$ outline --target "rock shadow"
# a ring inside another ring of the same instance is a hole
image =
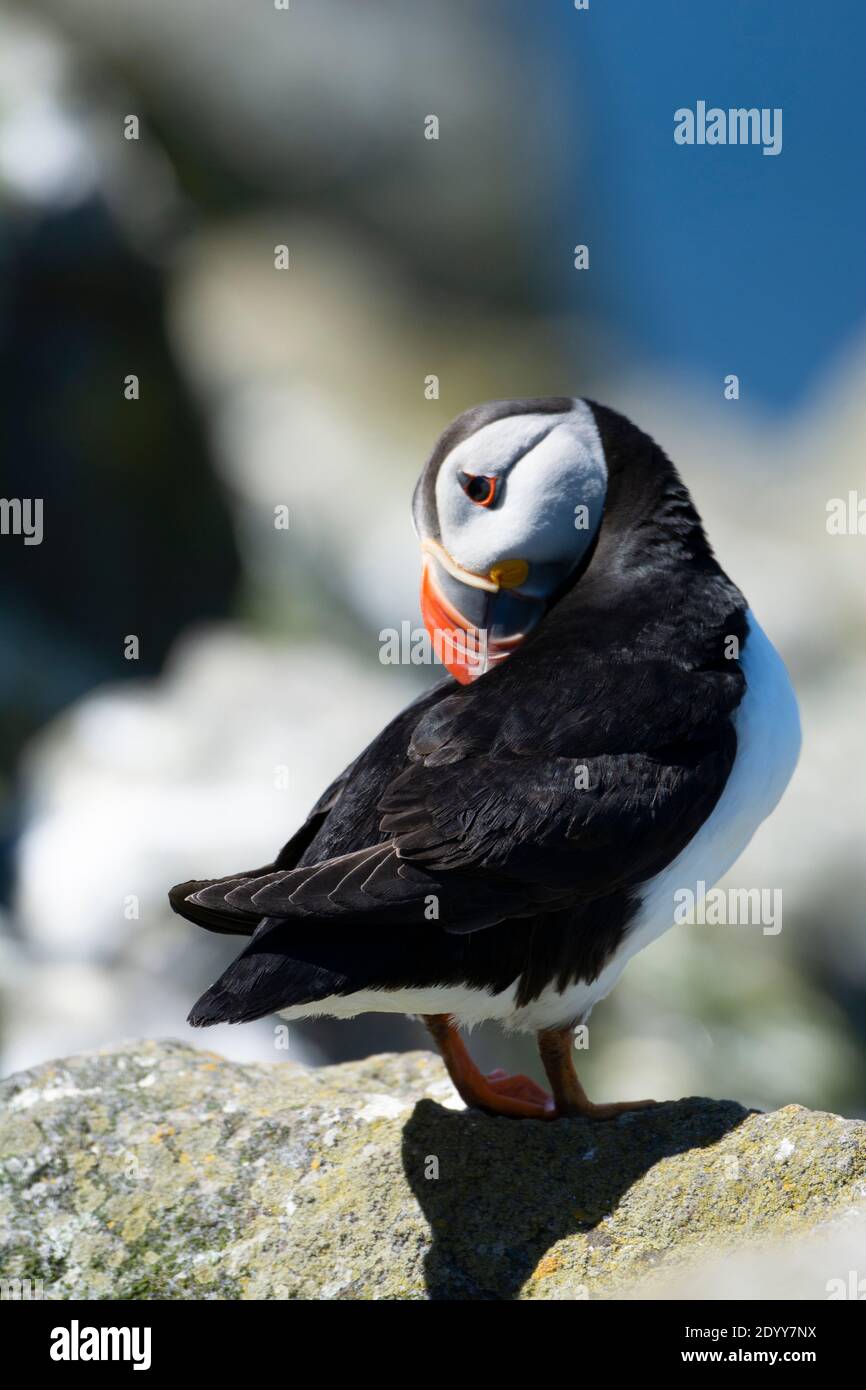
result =
[[[568,1234],[595,1232],[593,1245],[610,1239],[599,1227],[637,1180],[662,1158],[714,1144],[752,1113],[735,1102],[689,1098],[605,1122],[571,1119],[551,1123],[494,1118],[475,1111],[451,1111],[427,1099],[418,1102],[403,1132],[402,1153],[406,1178],[430,1226],[432,1245],[424,1263],[428,1296],[434,1300],[513,1300],[549,1249]]]

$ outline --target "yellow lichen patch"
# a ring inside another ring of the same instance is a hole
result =
[[[161,1143],[164,1138],[174,1135],[176,1132],[174,1125],[166,1124],[158,1127],[150,1137],[150,1143],[155,1144]]]
[[[106,1193],[94,1184],[88,1181],[79,1183],[75,1193],[74,1204],[77,1211],[82,1212],[88,1212],[95,1211],[106,1199]]]
[[[121,1238],[128,1244],[137,1240],[141,1237],[149,1224],[150,1216],[149,1209],[145,1201],[140,1199],[133,1204],[121,1230]]]
[[[110,1129],[112,1122],[108,1113],[104,1107],[97,1106],[93,1111],[89,1117],[89,1126],[92,1132],[99,1133],[105,1133]]]
[[[557,1253],[547,1253],[539,1262],[531,1276],[532,1280],[537,1280],[546,1278],[555,1273],[561,1268],[562,1262],[561,1256]]]

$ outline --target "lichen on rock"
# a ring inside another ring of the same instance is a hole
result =
[[[386,1055],[310,1071],[292,1063],[241,1065],[179,1043],[130,1043],[37,1067],[0,1085],[0,1278],[39,1281],[46,1297],[110,1299],[578,1299],[628,1296],[638,1290],[657,1296],[688,1271],[769,1242],[796,1242],[856,1227],[866,1206],[866,1124],[791,1106],[771,1114],[748,1112],[734,1102],[690,1098],[610,1121],[514,1122],[461,1109],[438,1059],[426,1053]]]

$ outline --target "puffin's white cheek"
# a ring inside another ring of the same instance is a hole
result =
[[[564,469],[549,471],[543,480],[534,480],[516,470],[511,482],[509,502],[522,519],[523,545],[520,556],[531,563],[561,563],[580,555],[600,522],[604,499],[604,490],[599,480]],[[543,490],[538,484],[543,481]]]
[[[461,566],[477,573],[487,573],[496,562],[505,558],[528,558],[521,550],[526,534],[525,520],[503,505],[494,509],[476,506],[470,503],[471,512],[456,509],[453,516],[440,517],[443,545]]]

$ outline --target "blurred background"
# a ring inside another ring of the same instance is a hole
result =
[[[805,0],[735,0],[709,5],[510,0],[295,0],[283,11],[270,0],[31,0],[0,6],[0,496],[44,498],[43,544],[0,536],[0,1068],[4,1072],[127,1036],[182,1036],[236,1058],[276,1059],[274,1021],[195,1035],[183,1022],[189,1005],[235,952],[231,939],[209,936],[168,913],[167,887],[273,857],[329,780],[438,671],[379,662],[380,631],[419,621],[410,492],[436,434],[463,407],[485,398],[568,393],[601,398],[653,433],[683,471],[719,554],[788,662],[803,706],[804,756],[786,798],[726,881],[783,890],[784,930],[679,926],[637,960],[594,1018],[583,1078],[598,1099],[707,1093],[766,1107],[792,1102],[866,1115],[866,627],[866,536],[828,534],[827,501],[866,491],[866,292],[862,5],[836,0],[830,19]],[[784,151],[675,146],[672,113],[696,103],[783,108]],[[289,1056],[312,1064],[427,1043],[412,1021],[371,1017],[291,1027]],[[530,1043],[481,1032],[473,1045],[481,1062],[537,1068]],[[574,269],[575,245],[589,246],[589,269]],[[289,247],[289,270],[274,269],[276,245]],[[289,530],[274,529],[277,505],[289,507]],[[729,373],[740,377],[739,400],[723,394]],[[439,140],[424,138],[429,115],[439,117]]]

